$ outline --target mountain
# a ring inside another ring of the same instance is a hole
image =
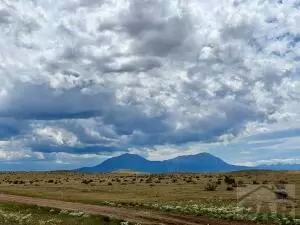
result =
[[[138,155],[130,154],[124,154],[120,156],[111,158],[107,160],[100,164],[93,167],[86,167],[77,169],[76,171],[85,172],[112,172],[118,170],[130,170],[144,172],[155,173],[178,172],[215,172],[234,171],[238,170],[249,169],[249,167],[239,166],[229,164],[225,162],[219,158],[212,155],[208,153],[201,153],[194,155],[180,156],[169,160],[159,161],[151,161],[144,158]]]
[[[138,155],[130,154],[123,154],[123,155],[116,157],[111,158],[107,160],[100,164],[93,167],[86,167],[78,169],[77,171],[88,172],[111,172],[119,170],[130,170],[144,172],[159,172],[164,170],[164,166],[162,162],[158,161],[150,161]]]
[[[168,163],[168,167],[171,171],[178,172],[210,172],[229,171],[233,171],[238,170],[247,169],[247,167],[232,165],[225,162],[223,160],[208,153],[199,153],[201,154],[194,155],[180,156],[170,160],[164,161]]]
[[[281,163],[277,164],[265,165],[265,164],[257,166],[257,168],[261,169],[274,170],[300,170],[300,164],[286,164]]]

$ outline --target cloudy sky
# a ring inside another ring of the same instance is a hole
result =
[[[0,0],[0,170],[24,170],[65,169],[97,164],[107,158],[128,152],[139,154],[149,159],[166,159],[180,155],[209,152],[231,163],[250,165],[265,163],[300,163],[300,0],[78,0]]]

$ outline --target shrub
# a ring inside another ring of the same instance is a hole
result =
[[[147,179],[146,182],[147,183],[152,183],[152,180],[151,179]]]
[[[255,185],[259,184],[259,182],[255,180],[253,180],[253,184]]]
[[[16,184],[24,184],[26,183],[22,180],[18,181],[20,180],[16,180],[11,183]]]
[[[86,184],[88,184],[94,181],[92,179],[86,180],[88,179],[84,179],[84,181],[83,179],[81,183]]]
[[[284,180],[279,180],[279,182],[277,183],[282,184],[288,184],[288,181]]]
[[[214,182],[208,182],[205,186],[205,190],[208,191],[215,191],[217,187],[217,184]]]
[[[235,189],[231,186],[227,186],[226,190],[229,191],[233,191]]]
[[[111,219],[109,218],[111,217],[105,216],[103,217],[103,221],[107,223],[110,222]]]
[[[192,181],[192,179],[186,179],[186,181],[185,179],[186,183],[191,183]]]
[[[225,177],[224,182],[229,185],[235,184],[236,183],[234,178],[230,177],[225,175]]]
[[[247,185],[245,185],[243,180],[239,180],[237,183],[237,186],[240,187],[245,187]]]

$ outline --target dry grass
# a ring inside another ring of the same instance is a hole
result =
[[[42,207],[8,203],[0,203],[0,224],[7,225],[87,225],[85,224],[93,225],[97,225],[101,224],[106,225],[115,225],[120,224],[120,221],[115,220],[108,217],[90,215],[83,212],[79,212],[63,210]]]
[[[226,184],[224,181],[224,174],[174,174],[156,175],[131,173],[89,174],[67,172],[23,173],[0,173],[0,192],[19,195],[32,196],[55,199],[70,201],[75,201],[96,204],[102,204],[103,201],[112,201],[129,203],[133,202],[142,203],[173,203],[177,204],[192,203],[198,203],[210,201],[236,201],[236,186],[241,185],[272,183],[284,183],[295,184],[298,189],[297,196],[300,196],[300,172],[282,172],[260,171],[248,171],[246,172],[236,172],[225,174],[228,176],[235,179],[236,184]],[[208,183],[217,183],[216,191],[207,191],[204,186]],[[299,207],[296,214],[300,215]],[[299,197],[296,201],[299,203]]]

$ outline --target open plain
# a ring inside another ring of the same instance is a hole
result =
[[[58,208],[62,210],[67,209],[84,214],[99,214],[124,221],[139,223],[160,224],[203,224],[203,221],[211,220],[210,224],[218,224],[222,221],[234,221],[238,224],[243,224],[242,221],[260,223],[287,224],[296,224],[300,215],[299,200],[300,172],[250,171],[233,172],[224,174],[220,173],[186,174],[147,174],[128,171],[121,171],[113,173],[78,173],[61,171],[63,172],[40,172],[0,173],[0,191],[2,195],[0,199],[3,204],[7,202],[24,203],[46,207]],[[295,204],[295,218],[285,216],[283,212],[275,216],[267,210],[263,211],[258,215],[246,208],[237,205],[237,191],[239,187],[271,185],[269,184],[294,185],[296,193],[292,200]],[[105,207],[104,209],[86,210],[95,205]],[[62,207],[66,202],[76,204],[69,207]],[[34,197],[25,200],[17,196]],[[148,216],[135,217],[136,213],[140,215],[147,214]],[[62,204],[50,202],[58,199]],[[182,223],[180,216],[186,216]],[[174,220],[174,213],[179,221]],[[37,199],[42,199],[43,205]],[[167,223],[168,218],[173,223]],[[79,202],[83,205],[75,205]],[[94,224],[91,222],[82,224]],[[54,219],[51,223],[56,224]]]

